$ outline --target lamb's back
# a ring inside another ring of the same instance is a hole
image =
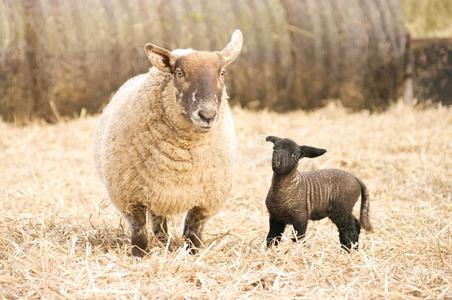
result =
[[[311,218],[314,219],[320,219],[326,216],[331,207],[338,203],[347,207],[355,205],[353,201],[357,199],[361,191],[360,185],[353,174],[339,169],[323,169],[321,170],[306,172],[301,172],[301,183],[303,186],[301,196],[307,203]]]

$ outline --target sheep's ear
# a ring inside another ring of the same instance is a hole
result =
[[[274,136],[267,136],[266,139],[267,143],[268,141],[273,143],[274,144],[279,141],[281,140],[281,138]]]
[[[317,148],[309,146],[300,146],[300,149],[301,153],[300,158],[305,157],[312,158],[320,156],[327,152],[327,150],[319,148]]]
[[[148,58],[152,64],[154,66],[158,69],[163,72],[172,72],[176,60],[176,56],[172,54],[169,50],[159,47],[150,43],[145,45],[145,52]]]
[[[225,47],[222,51],[219,52],[220,56],[224,59],[225,63],[225,65],[228,65],[234,61],[240,53],[242,48],[243,42],[243,37],[242,32],[238,29],[236,29],[233,33],[230,41]]]

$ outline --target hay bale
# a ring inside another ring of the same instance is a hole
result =
[[[329,1],[311,1],[283,0],[291,30],[295,73],[296,82],[294,88],[296,98],[292,101],[302,108],[311,108],[319,105],[319,99],[340,98],[346,107],[372,109],[385,106],[390,100],[395,98],[403,78],[404,60],[406,32],[405,33],[399,2],[392,0],[367,1],[357,0]]]
[[[414,94],[417,99],[421,101],[429,100],[449,105],[452,105],[452,39],[444,38],[426,38],[422,39],[413,39],[412,44],[413,58],[414,66],[413,68]]]
[[[356,108],[384,107],[395,95],[403,69],[403,58],[405,34],[398,0],[363,1],[359,0],[334,1],[292,0],[243,1],[235,0],[216,2],[205,0],[91,0],[66,1],[54,0],[24,0],[12,1],[0,0],[0,31],[0,114],[7,120],[26,120],[34,116],[52,121],[56,115],[72,116],[84,108],[89,112],[96,112],[108,101],[112,93],[128,78],[134,74],[146,71],[149,65],[142,49],[144,44],[150,41],[168,48],[193,47],[200,49],[222,49],[234,28],[241,28],[246,36],[243,53],[231,69],[230,93],[235,102],[247,107],[268,107],[279,111],[296,108],[311,108],[321,105],[326,98],[343,98],[345,105]]]

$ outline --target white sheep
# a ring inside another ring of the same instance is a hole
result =
[[[232,181],[232,161],[236,147],[235,134],[224,81],[225,67],[234,61],[241,51],[243,40],[241,30],[236,30],[227,46],[221,51],[210,52],[187,49],[171,51],[146,43],[145,52],[153,66],[148,73],[139,75],[129,80],[119,89],[105,109],[100,119],[95,140],[95,159],[96,167],[107,189],[111,200],[129,222],[131,233],[132,255],[143,256],[147,248],[146,211],[150,213],[154,234],[165,243],[167,238],[166,216],[187,212],[183,234],[193,252],[202,245],[202,230],[207,219],[217,212],[229,194]]]

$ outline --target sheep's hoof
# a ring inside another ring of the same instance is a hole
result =
[[[165,247],[168,243],[169,242],[170,242],[170,249],[172,245],[171,244],[173,244],[173,240],[169,240],[168,235],[164,234],[157,234],[152,237],[151,238],[151,243],[156,245]]]
[[[197,237],[199,236],[193,233],[190,233],[185,235],[186,248],[185,249],[189,251],[189,253],[193,255],[198,253],[200,248],[202,248],[204,245],[201,238]]]
[[[199,253],[199,248],[196,247],[192,245],[188,244],[186,247],[186,250],[188,250],[188,253],[191,255],[195,255]]]
[[[147,253],[146,251],[137,246],[132,246],[132,256],[137,257],[141,257],[141,258],[145,256]]]
[[[187,238],[186,240],[186,244],[185,249],[189,251],[187,252],[192,255],[194,255],[198,253],[200,249],[201,247],[202,249],[203,244],[198,238],[194,239]]]
[[[156,247],[168,249],[168,251],[173,252],[179,249],[183,246],[183,240],[182,243],[179,239],[175,238],[168,238],[162,239],[156,236],[155,236],[151,238],[150,243],[151,247]]]

